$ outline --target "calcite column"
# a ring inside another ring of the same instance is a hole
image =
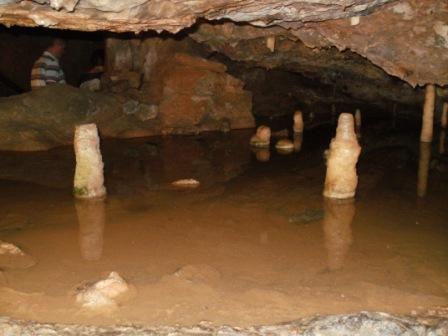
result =
[[[432,84],[427,84],[425,91],[425,100],[423,110],[422,123],[422,127],[420,139],[421,142],[431,142],[433,135],[433,121],[434,117],[435,97],[436,94],[435,90],[435,86]]]
[[[420,144],[419,163],[418,170],[417,193],[418,197],[425,197],[427,192],[428,182],[429,168],[431,156],[431,142],[421,142]]]
[[[77,126],[76,125],[75,132],[74,144],[76,159],[76,167],[74,181],[74,196],[78,198],[88,199],[93,198],[100,198],[106,196],[106,190],[104,186],[103,167],[104,167],[100,150],[100,142],[97,128],[95,124],[86,124]]]
[[[85,260],[92,261],[98,260],[101,258],[103,249],[103,241],[104,229],[106,220],[105,201],[104,199],[94,199],[90,200],[77,200],[75,204],[79,226],[79,244],[81,255]]]
[[[295,133],[293,137],[294,151],[296,152],[300,152],[302,147],[303,141],[303,133]]]
[[[326,198],[324,202],[324,218],[322,222],[325,240],[325,245],[327,252],[327,261],[328,269],[332,271],[337,270],[342,268],[348,252],[352,243],[352,232],[351,227],[355,212],[355,206],[354,199],[338,200]]]
[[[339,199],[344,199],[351,198],[355,196],[358,179],[356,169],[357,162],[361,149],[358,143],[354,128],[354,119],[352,114],[348,113],[342,113],[339,117],[336,135],[331,141],[329,150],[327,152],[327,168],[324,191],[323,193],[325,197]]]

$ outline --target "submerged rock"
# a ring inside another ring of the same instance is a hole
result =
[[[24,252],[17,246],[11,243],[0,241],[0,268],[11,269],[23,269],[31,267],[35,265],[36,261],[30,256]]]
[[[76,301],[84,307],[91,309],[97,309],[106,308],[110,309],[116,308],[118,303],[124,296],[130,292],[130,288],[126,281],[116,272],[111,272],[107,278],[96,282],[92,284],[86,284],[77,289],[78,293],[76,296]]]

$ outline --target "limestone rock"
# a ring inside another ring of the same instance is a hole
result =
[[[202,131],[208,131],[220,129],[223,122],[229,122],[232,129],[250,128],[254,126],[254,121],[251,111],[251,94],[243,89],[243,83],[226,73],[226,67],[222,64],[183,54],[176,54],[167,66],[163,80],[163,91],[159,109],[162,126],[166,133],[188,133]]]
[[[77,290],[76,301],[84,307],[91,309],[112,308],[116,308],[121,298],[130,292],[130,287],[122,277],[117,272],[111,272],[107,278],[96,282],[92,284],[88,284],[83,286]]]

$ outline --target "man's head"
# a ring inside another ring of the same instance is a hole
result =
[[[58,58],[59,58],[63,55],[65,50],[66,44],[64,40],[59,38],[57,38],[53,40],[52,45],[46,50],[48,51],[53,55]]]

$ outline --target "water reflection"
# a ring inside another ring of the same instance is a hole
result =
[[[79,245],[82,258],[89,261],[95,261],[101,258],[103,250],[103,238],[106,219],[105,206],[105,200],[78,200],[75,204],[79,226]]]
[[[268,162],[270,159],[270,149],[268,148],[251,148],[252,152],[254,153],[257,160],[261,162]]]
[[[338,270],[342,268],[347,255],[353,240],[351,226],[355,213],[355,206],[354,199],[340,200],[325,198],[324,203],[324,208],[325,212],[323,222],[323,228],[325,239],[325,245],[327,252],[327,265],[329,270],[332,271]]]
[[[445,128],[444,130],[443,128],[440,133],[439,142],[439,154],[444,154],[445,152],[446,133],[446,132]]]
[[[417,194],[420,197],[425,197],[427,192],[429,167],[431,156],[431,143],[427,142],[420,142],[419,162],[418,171]]]
[[[296,153],[301,151],[302,147],[303,139],[303,133],[295,133],[294,136],[293,140],[294,150]]]

